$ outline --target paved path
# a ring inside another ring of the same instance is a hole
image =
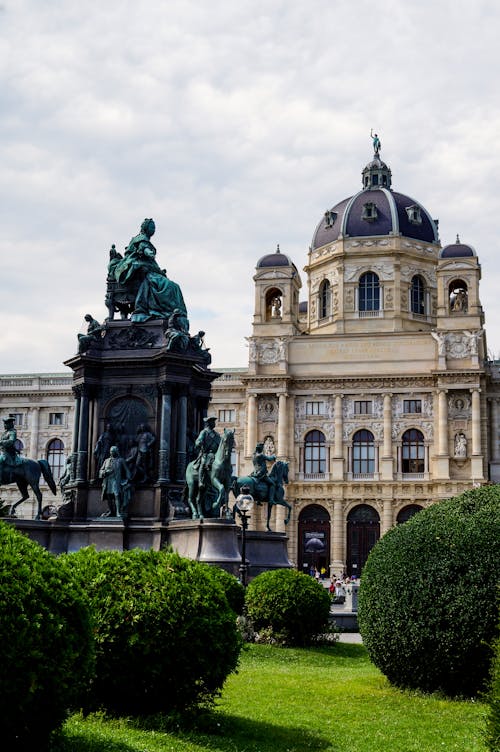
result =
[[[339,641],[344,643],[357,644],[362,644],[362,636],[358,633],[354,633],[341,632],[339,635]]]

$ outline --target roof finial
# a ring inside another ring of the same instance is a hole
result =
[[[374,151],[374,155],[379,156],[380,148],[381,150],[381,142],[377,134],[373,133],[373,129],[372,127],[370,135],[372,139]]]
[[[457,232],[456,240],[456,244],[460,244],[460,240],[459,235]]]
[[[278,253],[280,253],[280,248],[279,243],[277,244],[276,253],[280,254]]]

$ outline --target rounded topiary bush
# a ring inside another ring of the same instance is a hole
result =
[[[224,590],[207,565],[184,559],[174,553],[136,550],[120,553],[86,548],[66,558],[85,588],[91,602],[94,617],[96,648],[96,674],[88,709],[104,708],[114,714],[143,715],[187,709],[211,701],[220,690],[227,676],[237,665],[241,644],[234,612],[228,603]]]
[[[500,638],[496,640],[491,672],[491,681],[487,698],[489,706],[489,711],[487,721],[487,729],[486,736],[487,746],[490,752],[500,752]]]
[[[293,645],[304,645],[310,643],[314,637],[324,631],[327,626],[330,612],[330,597],[328,591],[319,583],[309,576],[292,569],[279,569],[262,573],[250,582],[246,591],[246,601],[247,614],[257,632],[263,630],[273,639],[284,644]]]
[[[236,615],[241,615],[243,611],[245,600],[245,589],[239,580],[233,575],[217,566],[209,566],[208,571],[208,575],[214,578],[222,587],[225,593],[230,606]]]
[[[486,486],[436,504],[420,512],[407,522],[389,531],[371,551],[362,574],[359,596],[358,621],[363,640],[371,659],[394,685],[430,691],[440,690],[451,696],[461,695],[472,696],[482,689],[487,679],[498,616],[496,588],[500,575],[500,486]]]
[[[81,695],[91,678],[93,663],[93,644],[88,605],[82,592],[54,556],[7,524],[0,523],[0,640],[1,646],[0,693],[0,706],[2,710],[2,743],[5,749],[43,749],[47,744],[51,732],[60,726],[69,710],[79,706]]]

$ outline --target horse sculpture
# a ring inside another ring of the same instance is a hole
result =
[[[32,489],[38,503],[38,510],[35,519],[42,519],[42,494],[39,485],[40,477],[43,476],[53,494],[56,495],[57,491],[50,467],[47,461],[43,459],[35,460],[23,457],[22,464],[5,467],[3,470],[0,485],[7,485],[16,483],[23,497],[9,507],[9,516],[15,517],[15,510],[18,505],[29,498],[28,485]]]
[[[274,501],[269,501],[267,484],[259,482],[257,478],[251,476],[234,478],[232,489],[234,495],[238,496],[243,486],[249,487],[249,492],[260,505],[266,501],[268,505],[267,514],[267,521],[266,526],[268,531],[272,532],[270,526],[270,518],[273,506],[278,505],[286,507],[288,511],[287,517],[284,522],[288,524],[291,514],[292,507],[286,500],[283,485],[288,483],[288,463],[277,459],[272,468],[269,476],[274,482],[275,486]]]
[[[210,470],[210,488],[205,488],[199,484],[199,471],[196,459],[187,465],[185,477],[186,483],[184,494],[192,513],[192,519],[202,519],[206,517],[219,517],[222,505],[227,506],[229,491],[232,480],[231,452],[234,446],[234,430],[225,429]]]

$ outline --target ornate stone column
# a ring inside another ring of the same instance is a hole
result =
[[[447,389],[438,389],[438,426],[437,449],[437,454],[434,459],[434,470],[433,474],[435,478],[444,479],[449,479],[449,453],[448,422]]]
[[[172,411],[170,386],[167,382],[160,385],[161,397],[160,437],[159,460],[159,483],[168,483],[170,479],[169,475],[170,471],[169,463],[170,457],[171,435],[171,411]]]
[[[185,479],[186,461],[187,431],[187,394],[182,392],[178,398],[178,414],[177,437],[176,470],[176,480],[182,483]]]
[[[392,499],[387,498],[383,500],[383,514],[382,519],[381,534],[383,535],[387,532],[392,528],[394,523],[393,518],[393,512]]]
[[[81,408],[81,394],[79,388],[76,387],[72,389],[75,396],[75,406],[74,425],[72,451],[72,461],[70,475],[72,481],[76,480],[77,474],[77,458],[79,434],[79,428]]]
[[[278,454],[280,458],[286,460],[288,457],[288,415],[287,410],[288,406],[287,397],[288,397],[287,393],[281,393],[279,396],[278,419]]]
[[[257,396],[254,394],[249,394],[247,400],[247,439],[246,456],[249,457],[253,454],[257,440]]]
[[[471,468],[471,480],[482,480],[484,476],[484,471],[482,451],[481,440],[481,411],[480,388],[471,388],[472,406],[472,445]]]
[[[332,472],[332,480],[343,480],[344,472],[343,443],[343,395],[339,394],[335,396],[334,417],[334,455],[331,460]]]
[[[393,480],[392,433],[392,393],[384,394],[383,407],[383,450],[380,465],[381,480]]]
[[[332,553],[331,574],[332,572],[339,576],[345,568],[345,547],[344,543],[346,535],[346,526],[343,517],[342,499],[334,499],[333,518],[332,543]]]
[[[481,436],[480,413],[480,389],[471,389],[472,403],[472,454],[477,455],[481,454]]]
[[[39,420],[40,406],[35,406],[31,408],[31,422],[30,445],[30,457],[34,459],[38,459],[38,442],[39,424]]]

